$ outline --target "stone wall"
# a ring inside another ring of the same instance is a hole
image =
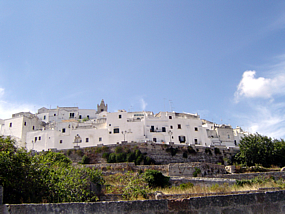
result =
[[[219,153],[215,152],[215,147],[206,147],[194,145],[191,145],[192,151],[190,153],[188,149],[189,145],[180,145],[176,144],[172,145],[164,144],[159,144],[150,142],[146,143],[139,143],[115,144],[94,147],[80,148],[82,152],[80,157],[80,151],[71,149],[67,150],[62,150],[63,153],[68,154],[67,156],[75,162],[79,162],[82,158],[83,154],[87,155],[90,159],[92,164],[102,163],[106,163],[106,160],[102,156],[103,152],[114,152],[117,146],[122,146],[126,150],[128,149],[133,150],[138,149],[149,157],[155,160],[157,164],[181,163],[188,162],[196,162],[219,163],[223,163],[225,158],[229,159],[239,151],[237,149],[222,147],[217,147]],[[172,146],[173,149],[177,149],[177,151],[173,156],[169,150]],[[183,153],[187,154],[187,157],[183,156]]]
[[[197,177],[198,178],[192,177],[187,178],[183,177],[171,177],[170,180],[171,185],[174,186],[178,186],[181,184],[185,183],[189,183],[189,182],[195,185],[206,186],[208,187],[213,185],[215,184],[222,185],[226,183],[230,185],[234,185],[236,182],[236,180],[234,179],[217,178],[213,178]]]
[[[188,176],[192,177],[197,168],[200,169],[201,173],[197,176],[202,176],[202,177],[207,175],[224,174],[226,173],[225,167],[222,165],[213,164],[207,163],[193,162],[191,163],[175,163],[169,164],[169,176]]]
[[[208,177],[225,178],[241,180],[247,179],[248,180],[256,178],[254,177],[265,178],[273,178],[277,180],[280,179],[285,179],[285,171],[277,171],[273,172],[268,172],[250,173],[243,173],[225,174],[219,174],[210,176]]]
[[[107,202],[83,203],[70,203],[48,204],[31,204],[9,205],[5,205],[5,214],[31,214],[35,213],[48,214],[54,214],[56,213],[67,214],[71,213],[76,214],[94,214],[98,213],[103,214],[112,213],[117,214],[121,213],[136,214],[162,214],[170,213],[174,214],[183,213],[222,213],[226,214],[239,213],[243,213],[247,214],[252,213],[257,213],[264,214],[271,213],[278,214],[285,213],[285,191],[278,191],[274,192],[254,193],[217,196],[197,197],[187,199],[159,200],[129,201]]]
[[[125,172],[130,171],[138,172],[140,170],[144,171],[148,169],[151,169],[161,171],[163,174],[168,175],[169,167],[169,165],[136,165],[132,162],[128,162],[130,163],[111,163],[91,164],[87,164],[81,165],[87,167],[94,169],[102,170],[103,174],[107,174],[121,173]]]

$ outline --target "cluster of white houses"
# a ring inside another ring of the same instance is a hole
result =
[[[202,119],[196,114],[169,112],[162,112],[155,114],[149,111],[131,112],[126,112],[124,109],[117,112],[108,112],[103,99],[99,105],[97,105],[97,110],[93,109],[80,109],[77,107],[58,107],[55,109],[40,108],[36,114],[28,112],[23,112],[12,115],[11,119],[0,120],[0,135],[5,136],[10,136],[15,139],[19,146],[24,147],[28,150],[34,150],[39,151],[53,149],[70,149],[76,146],[85,147],[90,147],[100,145],[116,144],[122,142],[147,142],[183,144],[193,144],[206,146],[215,145],[223,145],[229,147],[233,147],[238,145],[241,139],[246,133],[238,126],[235,130],[229,125],[219,125]]]

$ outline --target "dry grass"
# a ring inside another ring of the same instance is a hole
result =
[[[276,181],[272,179],[266,179],[257,178],[247,181],[246,180],[239,184],[229,185],[225,183],[222,185],[215,184],[211,186],[195,185],[196,186],[187,185],[182,188],[182,186],[175,186],[166,188],[162,188],[148,189],[148,192],[151,193],[158,191],[166,195],[185,194],[197,194],[204,195],[216,193],[221,194],[225,194],[233,192],[244,191],[249,191],[258,190],[261,188],[280,188],[285,189],[285,180],[280,180]],[[107,186],[105,192],[107,194],[123,194],[124,189],[135,176],[137,176],[137,173],[129,172],[124,174],[118,173],[114,175],[104,176]],[[143,180],[139,180],[140,185],[144,185],[146,184]]]

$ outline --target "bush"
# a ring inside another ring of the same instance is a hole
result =
[[[120,152],[119,154],[119,151],[123,151],[123,148],[119,146],[120,147],[116,147],[115,152],[117,153],[103,153],[102,157],[106,159],[108,163],[112,163],[129,162],[133,162],[137,165],[139,165],[142,163],[146,165],[155,164],[155,161],[151,158],[148,157],[141,153],[140,149],[139,151],[138,149],[133,152],[132,152],[128,149],[127,148],[127,152]]]
[[[168,152],[173,156],[175,156],[178,151],[178,148],[177,148],[169,147],[171,148],[167,148],[166,151],[167,152]]]
[[[218,148],[214,148],[214,152],[216,155],[221,154],[220,149]]]
[[[102,154],[102,157],[106,159],[107,160],[108,160],[110,153],[105,152],[105,153]]]
[[[187,158],[188,156],[187,152],[183,152],[183,158]]]
[[[67,156],[70,156],[72,152],[72,150],[70,149],[68,150],[67,151]]]
[[[90,162],[90,158],[85,155],[82,157],[81,163],[84,164],[89,164]]]
[[[115,149],[115,153],[122,153],[123,152],[123,148],[121,146],[117,146]]]
[[[143,175],[143,179],[148,183],[149,187],[154,188],[159,187],[163,188],[167,186],[169,186],[169,177],[163,175],[160,171],[156,170],[146,170]]]
[[[193,188],[194,186],[194,184],[190,182],[185,183],[179,185],[179,186],[181,190],[190,189],[188,188]]]
[[[193,177],[197,177],[197,175],[201,173],[201,170],[197,167],[195,167],[195,171],[193,173]]]
[[[188,146],[188,150],[189,154],[195,154],[196,153],[195,148],[194,150],[192,146]]]
[[[76,150],[76,154],[79,156],[83,157],[84,153],[81,149],[77,149],[79,150]]]
[[[40,203],[45,202],[47,203],[97,201],[97,196],[92,190],[92,186],[97,185],[101,186],[104,182],[101,172],[92,170],[88,168],[76,168],[71,165],[71,160],[62,154],[49,151],[32,156],[25,149],[18,149],[13,146],[13,142],[7,142],[7,144],[1,136],[0,139],[0,183],[4,188],[4,203],[14,204],[21,203]]]
[[[211,149],[210,148],[206,148],[205,151],[206,154],[212,155]]]

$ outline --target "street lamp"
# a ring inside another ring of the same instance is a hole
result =
[[[170,141],[168,142],[171,142],[173,132],[170,130],[169,129],[168,133],[170,137]]]
[[[125,135],[129,132],[125,131],[120,132],[124,135],[124,143],[125,141]]]

